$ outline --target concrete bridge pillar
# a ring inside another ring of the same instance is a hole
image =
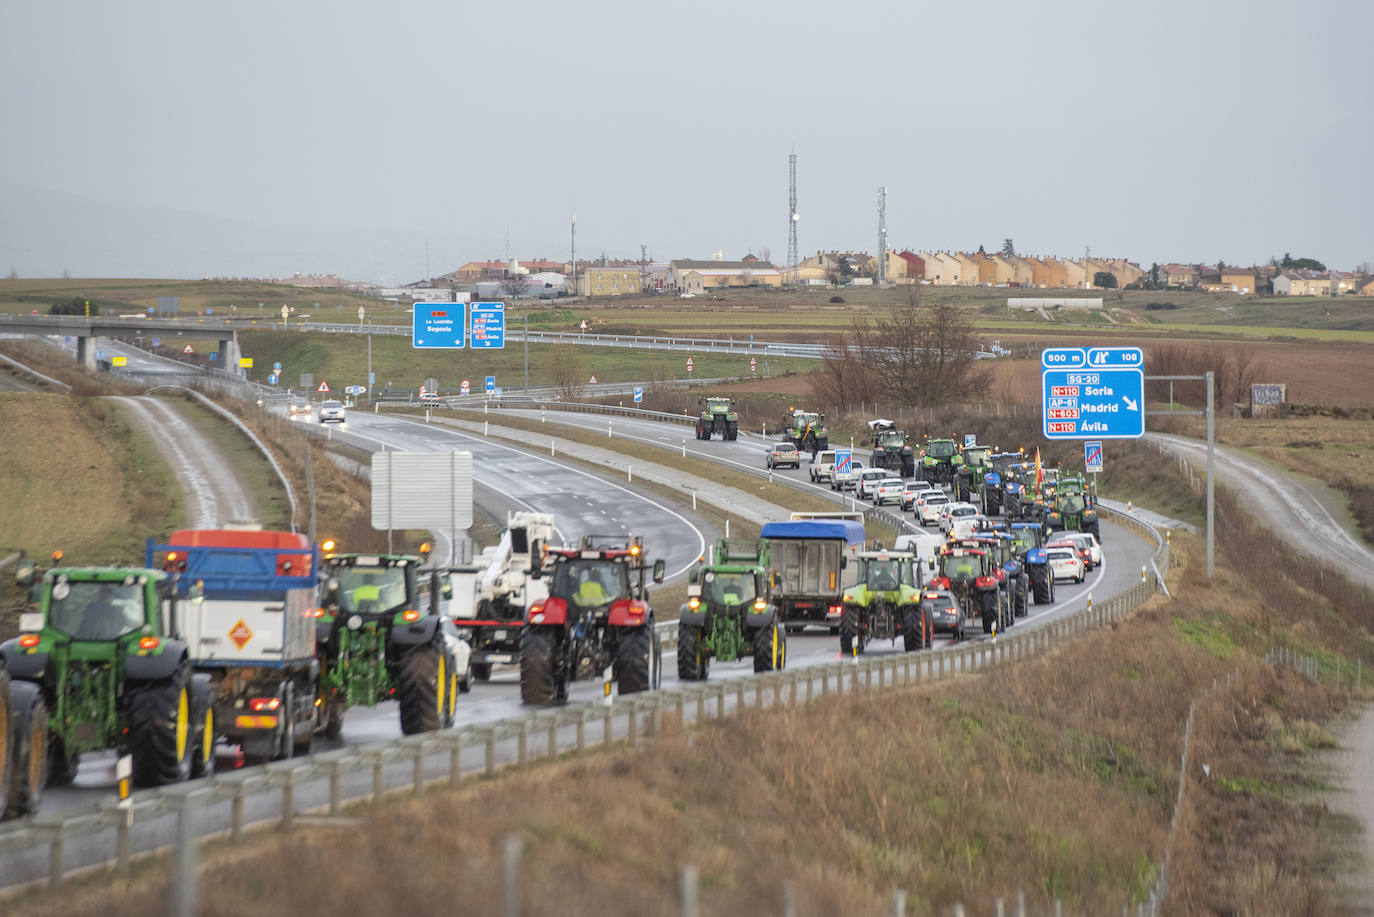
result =
[[[241,353],[237,340],[236,332],[233,332],[229,338],[221,338],[218,342],[221,366],[221,370],[239,373],[239,361]]]
[[[76,337],[76,360],[86,368],[92,370],[98,369],[95,356],[96,346],[96,340],[95,336],[80,335]]]

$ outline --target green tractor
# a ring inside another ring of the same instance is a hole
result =
[[[738,434],[738,415],[735,410],[735,400],[728,397],[718,396],[709,396],[698,400],[702,407],[695,428],[696,439],[709,441],[714,433],[726,441],[736,441]]]
[[[792,443],[800,451],[810,451],[813,456],[818,452],[829,448],[828,431],[824,423],[824,414],[789,408],[783,423],[782,441]]]
[[[681,607],[679,618],[677,663],[679,678],[685,681],[706,680],[712,658],[728,662],[752,657],[755,672],[782,670],[786,662],[786,633],[777,610],[772,603],[772,585],[767,542],[730,541],[721,539],[713,562],[692,572],[688,588],[688,602]]]
[[[172,591],[172,577],[159,570],[117,567],[52,567],[39,578],[33,564],[23,563],[18,572],[19,585],[28,587],[34,611],[20,615],[20,635],[0,645],[12,679],[11,733],[19,737],[22,750],[6,805],[11,816],[34,812],[46,785],[67,785],[75,779],[81,754],[111,750],[132,757],[132,781],[141,787],[169,784],[202,774],[213,766],[213,695],[209,676],[193,674],[182,629],[183,607]]]
[[[915,457],[906,433],[897,429],[894,422],[887,420],[876,420],[867,422],[872,434],[873,443],[870,461],[870,467],[887,469],[904,478],[912,478],[915,474]]]
[[[908,652],[933,646],[933,624],[926,608],[920,603],[921,591],[916,561],[914,554],[884,551],[868,551],[857,554],[858,570],[855,584],[845,590],[840,627],[840,649],[843,656],[861,654],[871,640],[902,638],[904,650]]]
[[[986,475],[993,470],[991,458],[995,451],[995,447],[980,445],[964,446],[962,454],[962,463],[954,470],[954,500],[976,504],[984,514],[992,514],[985,498],[984,487]]]
[[[1082,476],[1071,474],[1058,479],[1045,513],[1045,524],[1048,532],[1057,530],[1089,532],[1100,540],[1100,524],[1095,507],[1095,498]]]
[[[419,568],[429,548],[425,544],[420,555],[352,554],[325,553],[323,599],[316,621],[317,654],[321,665],[319,687],[325,736],[334,737],[341,733],[345,709],[356,706],[373,706],[387,700],[399,700],[401,732],[408,735],[438,730],[453,724],[462,673],[458,668],[457,636],[452,624],[437,613],[439,590],[436,573],[430,583],[431,609],[421,609]],[[323,549],[332,551],[333,542],[324,542]]]
[[[959,468],[963,462],[963,458],[954,439],[928,439],[920,452],[920,474],[927,482],[939,484],[953,484]]]

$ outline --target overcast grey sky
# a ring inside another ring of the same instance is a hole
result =
[[[317,271],[388,282],[413,280],[431,271],[506,255],[567,259],[570,214],[577,212],[578,255],[653,258],[736,256],[766,248],[782,263],[787,253],[787,154],[797,152],[800,250],[876,248],[876,188],[887,185],[889,244],[899,248],[995,248],[1011,236],[1022,253],[1118,256],[1140,261],[1258,262],[1287,251],[1347,268],[1374,257],[1374,84],[1364,43],[1374,32],[1374,4],[1358,0],[985,1],[975,5],[917,0],[649,3],[549,0],[509,3],[241,0],[235,3],[6,0],[0,18],[0,272],[40,275],[258,275]]]

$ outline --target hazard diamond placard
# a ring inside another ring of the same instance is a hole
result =
[[[331,390],[327,384],[327,381],[322,380],[318,388],[317,387],[317,392],[322,393],[329,393]]]
[[[240,619],[228,633],[230,639],[241,651],[253,637],[253,633],[244,620]]]

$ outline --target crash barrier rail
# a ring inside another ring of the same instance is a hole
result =
[[[46,875],[19,876],[10,868],[9,887],[43,881],[55,889],[71,871],[112,866],[126,872],[133,857],[150,855],[176,846],[179,863],[194,857],[194,840],[224,834],[239,841],[250,824],[292,827],[300,816],[319,812],[339,817],[345,805],[368,801],[380,804],[389,792],[409,791],[418,794],[431,784],[454,784],[466,776],[495,774],[499,767],[623,740],[632,747],[644,736],[658,734],[665,712],[702,720],[753,707],[807,702],[829,694],[866,693],[942,680],[1024,660],[1064,644],[1066,640],[1119,621],[1155,594],[1159,583],[1142,575],[1142,580],[1124,592],[1061,617],[984,640],[924,652],[881,655],[652,692],[534,712],[527,716],[322,753],[138,793],[125,808],[112,801],[28,816],[0,829],[0,857],[48,846]],[[99,838],[114,854],[95,864],[69,868],[65,863],[66,845],[87,838]],[[1168,571],[1168,540],[1145,522],[1112,511],[1113,520],[1157,545],[1154,561],[1160,571]],[[666,647],[677,643],[677,621],[657,626]],[[172,816],[177,820],[177,845],[163,844],[174,826]],[[588,728],[600,725],[600,738],[588,738]],[[135,825],[148,827],[136,836]]]
[[[71,391],[70,385],[48,376],[6,355],[0,354],[0,360],[26,374],[36,378],[45,383],[62,389],[66,391]]]

